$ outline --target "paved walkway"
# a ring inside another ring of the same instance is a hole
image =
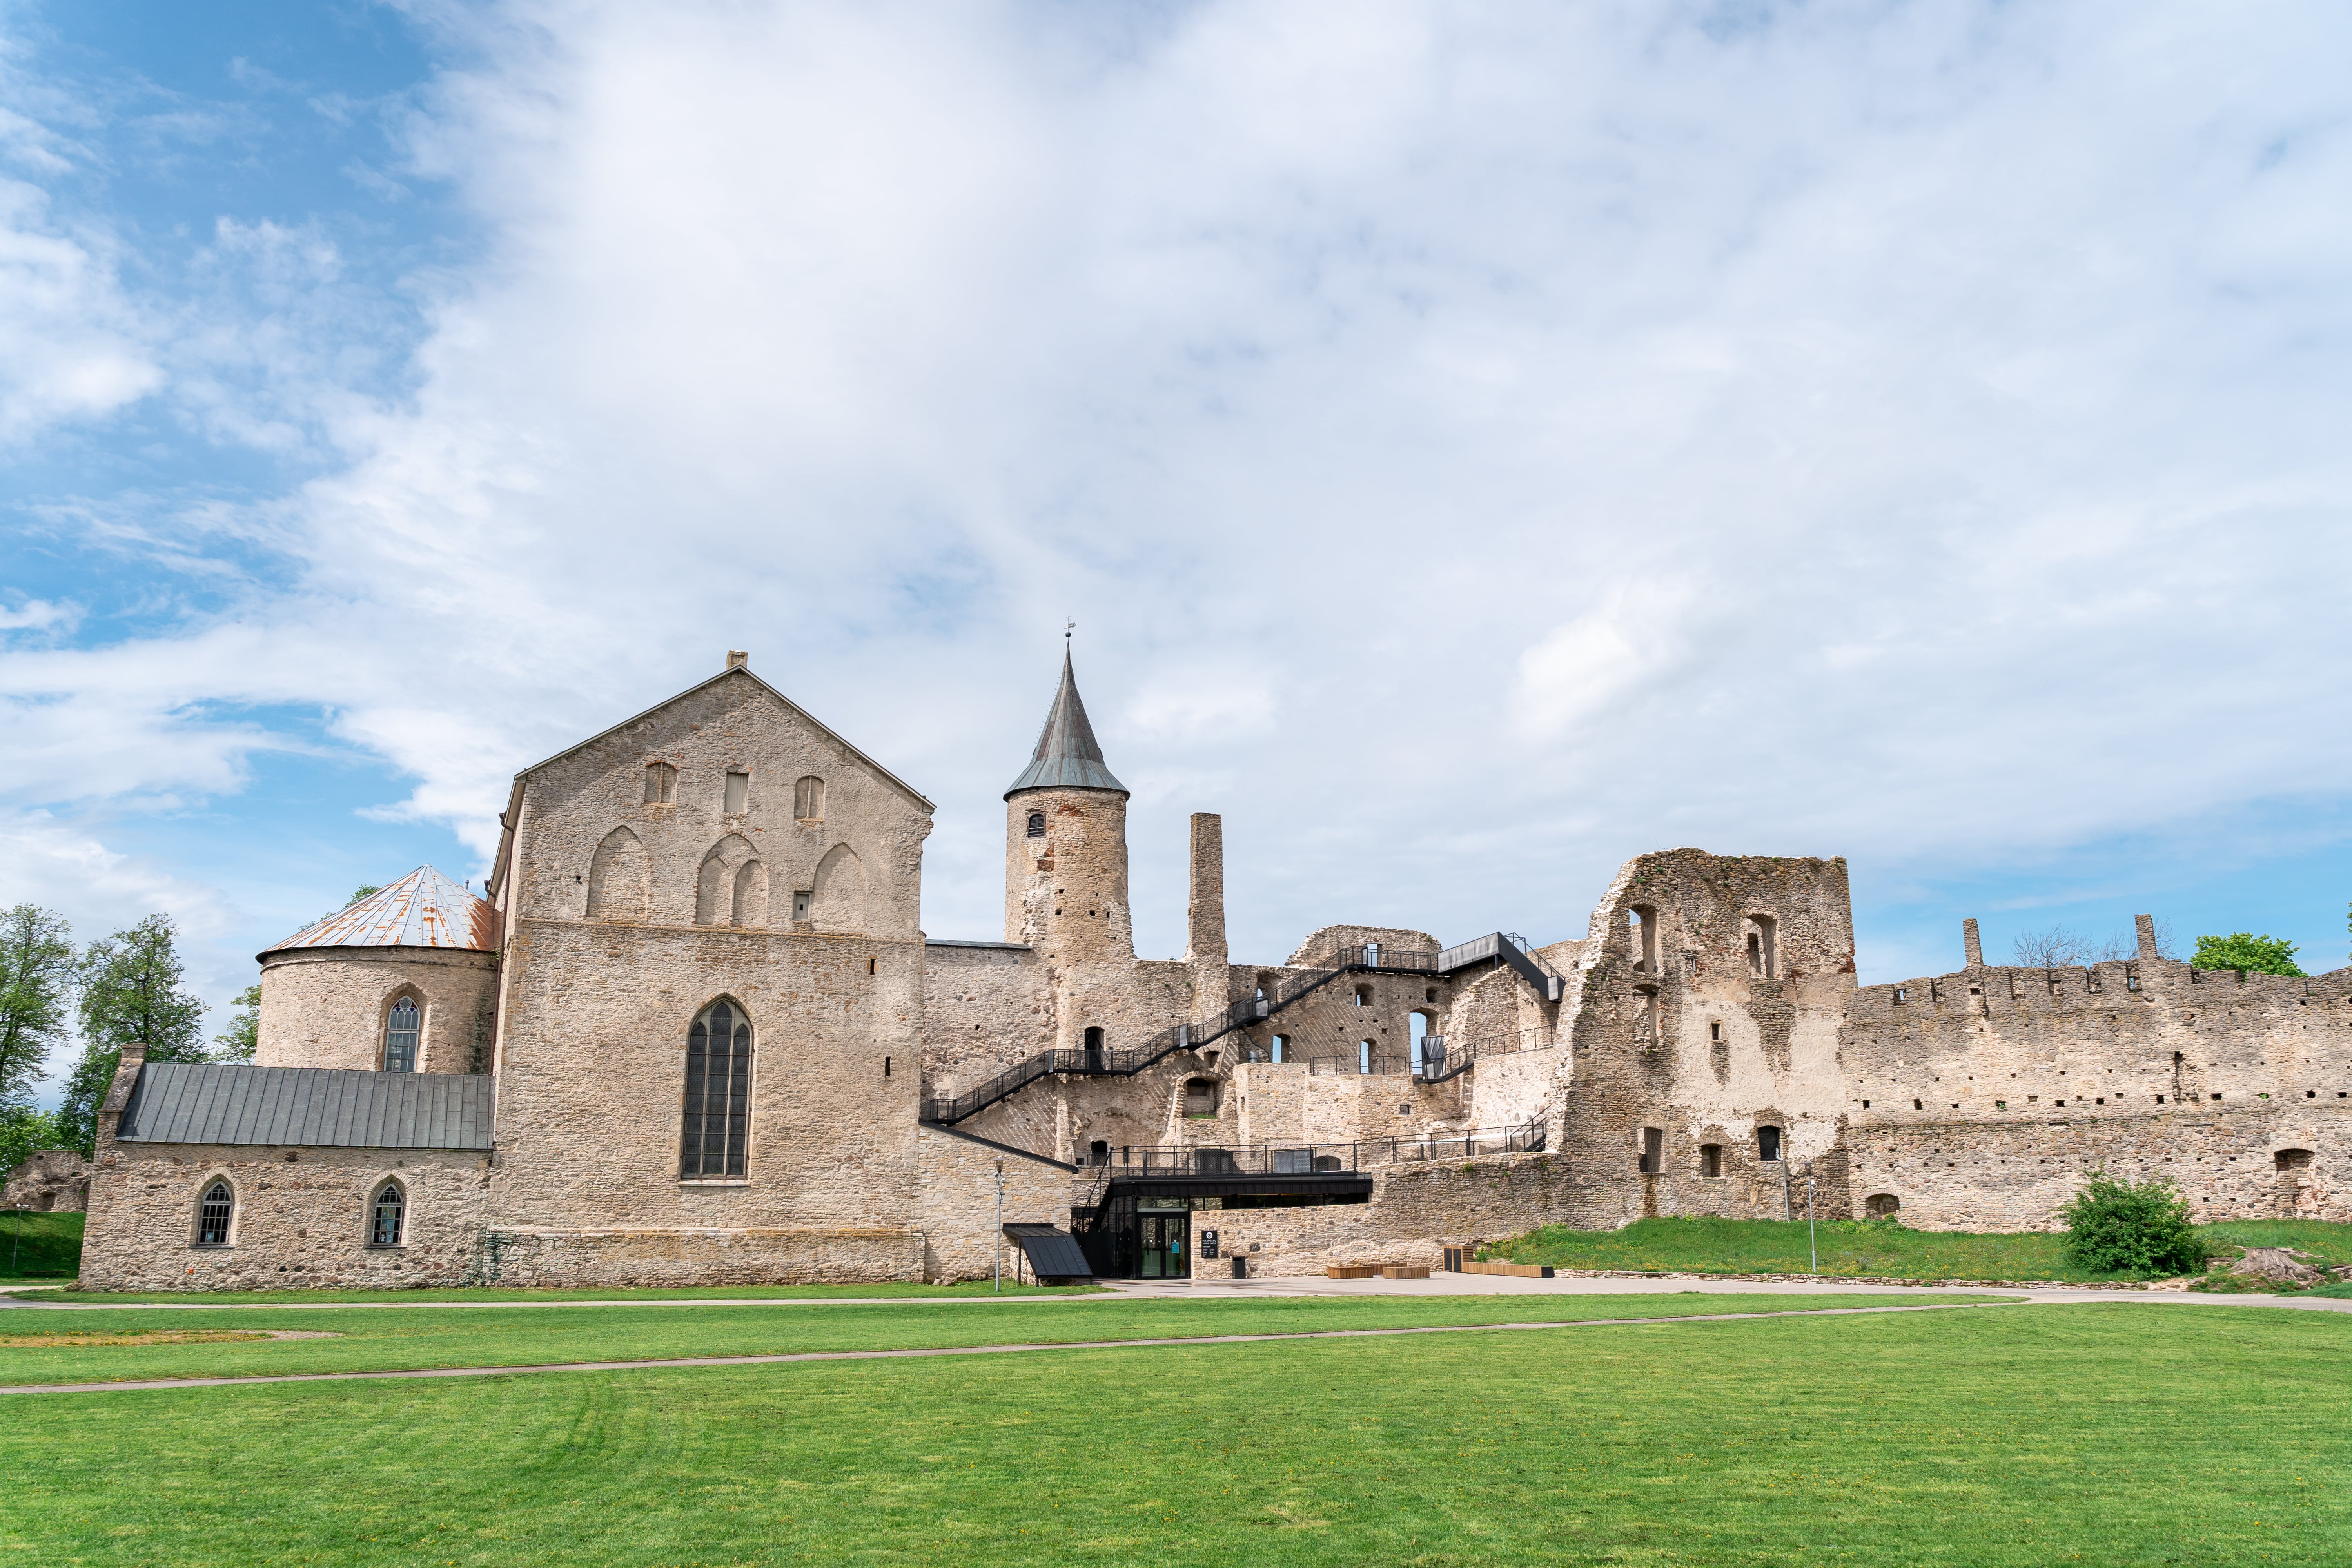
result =
[[[1696,1314],[1657,1318],[1607,1319],[1139,1339],[1054,1343],[1007,1343],[989,1346],[802,1352],[749,1356],[683,1358],[411,1370],[393,1370],[0,1386],[0,1395],[71,1393],[104,1393],[291,1383],[474,1377],[565,1372],[591,1372],[1006,1354],[1048,1352],[1259,1343],[1285,1341],[1543,1331],[1563,1329],[1667,1325],[1696,1322],[1739,1322],[1768,1319],[1961,1310],[2015,1305],[2011,1302],[1900,1304],[1862,1308],[1803,1309],[1782,1312]]]
[[[1076,1304],[1158,1299],[1201,1300],[1299,1298],[1673,1294],[1860,1295],[1895,1299],[1957,1292],[2000,1294],[2042,1304],[2156,1303],[2206,1306],[2254,1305],[2325,1311],[2352,1311],[2352,1300],[2059,1285],[1882,1284],[1832,1278],[1805,1282],[1719,1279],[1688,1277],[1563,1277],[1547,1279],[1498,1276],[1435,1274],[1423,1280],[1339,1280],[1313,1277],[1178,1281],[1104,1281],[1104,1293],[1076,1295],[777,1298],[692,1297],[562,1300],[476,1300],[446,1299],[379,1302],[289,1301],[263,1303],[92,1303],[46,1301],[18,1287],[0,1287],[0,1309],[55,1310],[478,1310],[618,1307],[777,1307]]]

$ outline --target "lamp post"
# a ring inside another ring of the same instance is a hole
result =
[[[1001,1156],[995,1163],[996,1205],[995,1259],[995,1280],[992,1291],[1001,1293],[1003,1236],[1003,1220],[1004,1187],[1003,1165]]]
[[[1811,1164],[1809,1161],[1806,1180],[1808,1201],[1809,1247],[1811,1256],[1811,1273],[1818,1275],[1818,1252],[1814,1209],[1814,1176]]]

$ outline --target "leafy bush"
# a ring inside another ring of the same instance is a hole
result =
[[[2093,1271],[2155,1278],[2191,1273],[2203,1268],[2209,1255],[2208,1245],[2194,1232],[2187,1203],[2170,1181],[2160,1176],[2136,1184],[2094,1170],[2084,1189],[2063,1211],[2068,1224],[2068,1252],[2075,1263]]]
[[[2199,937],[2190,962],[2192,967],[2211,970],[2224,969],[2268,973],[2289,977],[2303,977],[2304,973],[2294,962],[2297,944],[2287,940],[2237,931],[2227,936],[2206,935]]]

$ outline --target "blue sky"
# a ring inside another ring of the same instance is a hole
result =
[[[168,908],[187,931],[193,978],[217,1005],[250,981],[257,948],[419,862],[479,879],[513,771],[707,676],[730,648],[941,804],[925,886],[933,934],[994,934],[1002,805],[1050,696],[1066,617],[1097,731],[1129,786],[1139,948],[1181,950],[1185,813],[1224,813],[1236,954],[1270,960],[1331,920],[1577,936],[1618,862],[1654,847],[1849,857],[1865,981],[1948,969],[1971,914],[1997,956],[2027,928],[2273,931],[2331,968],[2347,950],[2347,358],[2352,249],[2352,20],[2324,5],[1622,5],[1547,14],[1406,4],[924,5],[333,4],[0,5],[0,714],[16,765],[0,804],[0,899],[59,908],[87,938]]]

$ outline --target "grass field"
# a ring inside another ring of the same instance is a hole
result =
[[[2273,1307],[2129,1302],[1469,1335],[1063,1352],[1055,1355],[22,1397],[0,1422],[0,1563],[138,1564],[1266,1564],[2337,1563],[2352,1556],[2352,1431],[2341,1418],[2350,1321]],[[901,1308],[890,1310],[913,1331],[935,1325],[941,1310]],[[1096,1308],[1008,1310],[1100,1323]],[[1268,1303],[1209,1304],[1238,1320]],[[1326,1314],[1365,1303],[1303,1302]]]
[[[1639,1221],[1614,1231],[1591,1232],[1551,1226],[1490,1246],[1484,1255],[1513,1261],[1592,1269],[1801,1274],[1811,1267],[1806,1223],[1700,1218],[1661,1218]],[[2030,1233],[1992,1234],[1914,1231],[1889,1224],[1826,1222],[1817,1227],[1821,1274],[1852,1278],[2082,1281],[2121,1279],[2081,1269],[2067,1258],[2063,1235]],[[2223,1257],[2234,1257],[2236,1247],[2284,1246],[2315,1253],[2324,1262],[2352,1263],[2352,1226],[2314,1221],[2244,1221],[2198,1227]]]
[[[0,1283],[73,1278],[78,1270],[86,1215],[79,1213],[43,1213],[10,1210],[0,1212]]]
[[[93,1304],[181,1303],[215,1305],[294,1303],[366,1303],[411,1304],[425,1302],[796,1300],[816,1300],[885,1298],[966,1298],[995,1295],[1066,1297],[1110,1293],[1103,1287],[1039,1287],[1005,1281],[1000,1289],[986,1280],[946,1285],[888,1283],[845,1285],[758,1285],[694,1288],[566,1289],[519,1289],[490,1288],[425,1288],[394,1290],[294,1290],[258,1292],[90,1292],[45,1289],[37,1299],[47,1302]]]
[[[1002,1306],[765,1308],[755,1307],[433,1309],[414,1310],[15,1311],[0,1314],[0,1334],[20,1342],[0,1347],[0,1384],[490,1365],[1052,1342],[1601,1318],[1631,1318],[1897,1304],[1878,1297],[1704,1296],[1694,1292],[1666,1296],[1289,1299],[1246,1300],[1133,1300],[1092,1304],[1027,1301]],[[202,1344],[86,1345],[70,1336],[268,1331],[275,1328],[337,1335],[330,1339]],[[1991,1296],[1938,1293],[1927,1301],[2000,1300]]]

